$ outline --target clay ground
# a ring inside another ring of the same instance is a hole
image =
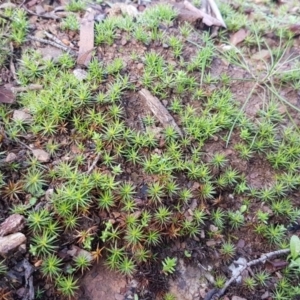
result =
[[[289,73],[289,69],[299,73],[300,35],[300,8],[298,2],[264,1],[218,1],[227,29],[208,26],[199,19],[195,20],[183,10],[178,18],[179,3],[163,3],[178,10],[169,23],[162,18],[156,29],[150,29],[138,17],[160,2],[130,3],[126,10],[107,2],[87,3],[77,11],[66,1],[26,1],[5,1],[0,5],[1,35],[6,43],[2,48],[8,50],[0,68],[0,118],[1,176],[0,221],[14,214],[22,215],[22,226],[13,231],[22,233],[26,239],[8,253],[1,249],[5,271],[0,279],[1,299],[60,299],[69,298],[86,300],[107,299],[176,299],[185,300],[208,299],[207,293],[215,288],[220,290],[232,275],[229,266],[241,257],[250,262],[265,253],[288,248],[291,235],[300,235],[298,230],[290,230],[299,220],[299,152],[294,149],[280,161],[279,152],[299,145],[300,76]],[[220,299],[297,299],[297,291],[287,295],[299,278],[299,273],[288,273],[289,258],[285,254],[249,268],[242,274],[242,282],[229,285]],[[146,41],[139,40],[136,29],[124,30],[115,25],[112,41],[107,40],[109,25],[104,30],[104,41],[96,43],[100,33],[95,30],[95,44],[85,54],[104,68],[99,79],[89,66],[76,62],[80,48],[80,23],[87,15],[88,8],[94,10],[95,29],[110,18],[133,18],[133,26],[141,22]],[[73,209],[69,215],[76,215],[76,227],[69,229],[58,205],[64,186],[83,186],[85,175],[92,180],[85,186],[88,196],[83,205]],[[89,186],[97,174],[113,178],[113,206],[103,208],[98,201],[108,189],[101,186]],[[15,17],[12,10],[23,10],[28,23],[25,40],[19,44],[11,38]],[[64,101],[75,99],[71,110],[61,113],[59,121],[53,126],[56,96],[60,98],[60,91],[66,95]],[[56,277],[46,276],[43,267],[50,253],[62,260]],[[50,231],[48,224],[58,222],[53,228],[54,248],[42,248],[34,238]],[[208,44],[213,48],[211,59],[199,67],[192,68],[189,64]],[[156,52],[163,62],[163,75],[152,74],[157,66],[147,70],[147,56]],[[120,191],[123,184],[129,182],[134,188],[132,209],[127,209]],[[125,125],[116,140],[108,138],[108,127],[119,122]],[[153,111],[141,94],[144,88],[162,105]],[[31,219],[30,215],[43,209],[51,214],[51,223]],[[122,249],[123,260],[114,266],[108,264],[114,248]],[[193,166],[208,166],[208,179],[191,175]],[[64,290],[60,280],[70,275],[76,281],[76,289]],[[161,234],[159,243],[148,246],[147,235],[152,228]],[[123,84],[117,101],[107,100],[115,82]],[[156,213],[161,208],[168,208],[171,213],[166,223],[160,224]],[[82,271],[74,262],[80,253],[89,258],[88,267]],[[61,42],[62,48],[43,41],[45,30]],[[264,190],[274,190],[277,182],[284,184],[283,192],[266,197]],[[165,271],[162,262],[174,257],[176,265],[173,271]],[[231,181],[220,182],[227,170],[235,170],[237,176]],[[171,39],[172,35],[183,44],[180,54],[176,55]],[[161,185],[164,192],[155,198],[149,191],[154,184]],[[165,188],[170,181],[177,183],[176,195],[170,196]],[[73,62],[58,60],[69,51],[76,52]],[[154,138],[155,144],[138,143],[138,135]],[[223,157],[225,165],[216,166],[211,162],[217,153]],[[151,213],[151,220],[146,227],[140,224],[144,212]],[[131,149],[138,149],[138,162],[134,163],[128,157]],[[146,162],[156,156],[160,157],[156,166],[147,170]],[[179,147],[179,160],[170,155],[172,143]],[[133,227],[143,231],[141,238],[128,235]],[[203,221],[196,225],[195,209],[205,214]],[[169,140],[165,129],[175,124],[175,133]],[[123,63],[116,72],[109,69],[119,58]],[[160,116],[164,110],[173,121],[166,124]],[[207,197],[203,189],[207,182],[212,185],[212,192]],[[255,276],[264,271],[269,277],[262,283]],[[25,88],[15,96],[10,91],[11,86]],[[54,94],[51,89],[70,75],[71,80],[62,83]],[[146,258],[138,260],[136,252],[146,250]],[[75,20],[62,28],[63,21],[73,15]],[[284,174],[294,175],[295,183],[289,184]],[[187,201],[183,200],[182,190],[188,190],[191,194]],[[258,218],[258,211],[267,214],[267,222]],[[95,117],[91,117],[93,111],[104,118],[103,124]],[[121,113],[114,116],[111,107],[120,107]],[[110,238],[112,228],[119,232],[118,238]],[[226,253],[223,243],[232,245],[233,250]],[[134,264],[132,269],[123,263],[127,258]],[[219,224],[215,212],[224,212]],[[103,144],[99,152],[96,133]],[[259,139],[265,143],[261,150],[256,143]],[[188,29],[187,37],[183,35],[183,23]],[[276,103],[274,111],[268,110],[270,103]],[[148,85],[145,74],[148,70],[151,75]],[[179,110],[174,109],[176,98],[180,103]],[[263,129],[270,125],[272,129],[264,135]],[[223,95],[226,103],[216,104]],[[50,125],[46,128],[41,118],[47,120]],[[41,175],[30,177],[30,170]],[[73,30],[69,28],[74,23],[79,26]],[[126,137],[126,129],[130,129],[130,138]],[[223,122],[221,118],[222,110],[226,111]],[[203,115],[206,121],[196,123]],[[257,34],[263,42],[258,46]],[[161,163],[169,155],[166,166]],[[183,91],[177,90],[183,81]],[[274,57],[280,58],[274,66]],[[54,62],[55,68],[45,62]],[[242,221],[233,218],[242,215]],[[39,67],[35,70],[30,61]],[[41,109],[42,102],[49,103]],[[287,135],[287,128],[294,128]],[[279,33],[281,27],[287,31]],[[102,103],[101,96],[107,95]],[[216,132],[209,132],[215,126]],[[224,96],[229,91],[230,98]],[[283,78],[286,73],[291,77]]]

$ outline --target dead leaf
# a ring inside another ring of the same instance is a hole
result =
[[[14,110],[13,115],[13,120],[15,121],[28,122],[32,120],[32,116],[28,113],[22,110]]]
[[[233,295],[235,296],[232,296],[231,300],[246,300],[248,299],[237,296]]]
[[[38,84],[31,84],[25,87],[12,87],[12,91],[15,93],[25,92],[29,90],[42,90],[43,88],[43,86]]]
[[[77,62],[79,65],[83,65],[87,66],[89,63],[90,62],[93,51],[94,50],[96,49],[94,48],[92,49],[91,49],[83,53],[78,55]]]
[[[86,251],[87,250],[82,249],[75,245],[72,245],[70,250],[67,251],[67,253],[73,257],[76,257],[80,255],[84,255],[86,259],[90,262],[94,259],[93,258],[90,252]]]
[[[31,8],[33,6],[39,1],[36,0],[32,0],[27,3],[27,7]]]
[[[36,14],[41,15],[46,12],[45,11],[45,10],[43,6],[41,5],[36,5],[35,8]]]
[[[207,242],[206,240],[206,244],[208,247],[212,247],[216,245],[218,243],[214,240],[208,240]]]
[[[250,32],[244,29],[241,29],[239,30],[231,36],[230,41],[231,44],[235,46],[243,41],[244,41],[244,40],[248,35],[249,33]]]
[[[6,158],[5,157],[5,162],[9,163],[15,161],[17,159],[17,155],[15,153],[11,152],[9,153],[8,154]]]
[[[12,215],[8,217],[5,221],[0,224],[0,237],[2,237],[10,234],[15,233],[22,230],[25,226],[25,220],[24,216],[17,214],[12,214]]]
[[[94,48],[94,17],[96,12],[91,8],[88,8],[81,22],[80,28],[80,32],[79,51],[77,61],[78,64],[87,66],[88,65],[90,61],[92,56],[92,52]]]
[[[37,158],[38,161],[43,162],[48,162],[50,159],[50,155],[45,151],[41,149],[33,149],[32,151],[33,155]]]
[[[118,2],[119,3],[114,3],[108,11],[109,17],[111,17],[121,15],[127,15],[133,18],[137,16],[139,13],[136,7],[132,5]]]
[[[201,10],[205,13],[211,16],[212,17],[216,18],[217,20],[221,22],[223,27],[226,28],[226,25],[223,19],[219,9],[217,5],[214,0],[209,0],[205,1],[201,1]]]
[[[34,267],[37,268],[41,266],[43,262],[43,260],[39,260],[34,263]]]
[[[277,259],[279,260],[275,260],[271,262],[271,263],[276,270],[280,270],[283,269],[289,265],[289,262],[285,260],[283,260]]]
[[[194,13],[196,13],[205,25],[210,26],[225,27],[226,29],[226,25],[221,21],[209,15],[201,10],[197,8],[191,3],[188,1],[186,0],[182,3],[184,4],[184,8]]]
[[[178,126],[173,118],[168,111],[161,103],[158,98],[152,95],[149,90],[143,89],[139,91],[139,94],[147,108],[151,111],[160,122],[163,126],[165,128],[168,126],[172,126],[182,138],[183,134],[181,130]]]
[[[224,52],[229,51],[235,49],[233,46],[234,45],[227,45],[223,44],[218,48]]]
[[[187,22],[192,23],[190,24],[196,23],[197,20],[199,20],[199,16],[198,14],[187,9],[186,9],[182,3],[177,3],[173,6],[177,9],[178,13],[177,17],[179,21],[183,22]]]
[[[273,261],[268,261],[270,260],[266,261],[265,266],[266,270],[270,273],[272,273],[277,272],[277,271],[285,268],[288,264],[288,262],[286,261],[281,260]]]
[[[3,3],[0,5],[0,9],[14,8],[17,6],[15,4],[8,2],[10,3]]]
[[[87,78],[88,73],[85,70],[81,69],[75,69],[73,72],[74,76],[79,80],[81,81]]]
[[[262,50],[254,54],[251,58],[252,60],[256,60],[256,61],[260,60],[264,60],[270,58],[270,54],[269,50],[263,49],[265,50]]]
[[[13,93],[11,89],[9,89],[4,86],[0,86],[0,103],[6,103],[10,104],[15,103],[16,97],[14,93]]]
[[[0,255],[5,258],[6,257],[13,253],[21,244],[25,243],[27,239],[25,235],[19,232],[11,234],[10,234],[4,237],[0,237]]]
[[[298,23],[291,25],[289,28],[289,30],[293,32],[295,36],[299,36],[300,34],[300,23]]]

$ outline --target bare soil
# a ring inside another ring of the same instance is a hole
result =
[[[177,295],[178,299],[202,299],[206,291],[214,285],[205,277],[200,265],[220,271],[217,273],[231,275],[227,268],[228,263],[223,261],[218,251],[228,236],[218,235],[211,237],[203,233],[209,231],[209,223],[203,227],[202,237],[174,240],[166,239],[166,243],[154,250],[159,253],[156,262],[140,264],[134,278],[127,278],[107,269],[104,263],[105,255],[99,264],[94,264],[79,281],[80,289],[76,297],[83,300],[110,299],[135,299],[134,294],[141,299],[162,299],[163,295],[169,290]],[[127,40],[126,35],[119,31],[113,45],[98,46],[94,54],[100,61],[107,63],[120,56],[126,65],[125,69],[131,83],[135,85],[135,91],[127,91],[121,100],[125,112],[124,119],[128,127],[143,132],[142,118],[149,114],[138,95],[138,90],[142,88],[143,62],[141,58],[152,50],[158,53],[166,60],[174,65],[178,63],[174,58],[170,48],[158,43],[143,45],[133,40]],[[203,161],[207,162],[214,153],[224,153],[231,166],[245,176],[248,185],[257,190],[272,184],[278,171],[273,169],[265,156],[257,154],[248,161],[241,159],[234,147],[241,139],[235,131],[228,146],[220,133],[206,143],[203,148]],[[274,250],[274,246],[266,243],[265,239],[254,233],[255,217],[257,210],[263,206],[258,199],[250,203],[246,217],[246,225],[234,231],[233,239],[238,247],[234,259],[242,256],[250,260],[259,256],[263,253]],[[4,291],[13,291],[11,295],[5,296],[0,294],[0,299],[26,299],[22,296],[25,280],[25,269],[18,268],[18,263],[25,258],[33,265],[37,264],[28,252],[18,253],[8,259],[9,274],[8,281],[0,279],[0,288]],[[30,34],[37,37],[46,29],[68,44],[78,45],[79,33],[60,31],[56,20],[46,20],[33,15],[29,16],[31,26]],[[238,210],[246,199],[242,197],[234,197],[232,189],[218,191],[218,202],[208,201],[203,206],[207,212],[216,208]],[[120,176],[120,180],[131,180],[138,188],[138,198],[142,199],[145,182],[151,182],[151,177],[146,177],[139,168],[128,163],[124,168],[125,172]],[[236,78],[246,78],[250,75],[240,68],[230,65],[216,57],[212,63],[210,72],[214,78],[224,74]],[[267,286],[251,292],[240,286],[231,285],[226,294],[229,299],[236,295],[251,300],[261,299],[262,295],[274,288],[272,279]],[[122,214],[116,210],[109,213],[95,212],[87,217],[81,224],[82,228],[97,226],[98,235],[102,232],[101,220],[112,218],[121,224]],[[27,42],[22,49],[14,52],[13,61],[17,66],[21,52],[28,48],[39,49],[44,57],[57,57],[62,51],[50,46],[35,42]],[[235,99],[243,105],[253,86],[251,82],[235,80],[229,87]],[[50,281],[44,280],[39,272],[34,272],[34,286],[38,286],[46,292],[41,299],[61,299]],[[165,277],[160,271],[162,259],[174,256],[179,258],[182,265],[173,276]],[[261,92],[259,88],[245,107],[245,113],[255,121],[257,120],[257,112],[263,107]],[[20,145],[10,142],[4,138],[1,151],[14,152],[17,156],[17,161],[22,162],[26,149]],[[72,258],[67,253],[72,243],[76,244],[74,237],[64,233],[62,237],[63,242],[59,252],[66,262]],[[282,88],[281,93],[294,105],[300,107],[300,97],[298,92],[289,88]],[[10,83],[14,81],[12,72],[7,65],[0,69],[1,84]],[[0,198],[0,221],[10,216],[11,203]],[[54,166],[58,161],[76,153],[77,149],[66,145],[65,150],[58,159],[51,159],[47,166]],[[186,43],[182,57],[186,60],[194,55],[198,49],[192,44]],[[23,1],[24,6],[34,12],[39,4],[45,7],[44,1]],[[183,174],[178,174],[178,180],[184,185],[193,185]],[[182,100],[184,104],[202,105],[183,95]],[[169,29],[168,34],[179,34],[178,24],[174,21],[174,26]],[[20,174],[7,170],[11,180],[16,181],[20,178]],[[69,138],[69,134],[62,134],[54,138],[62,143]],[[201,44],[200,35],[196,34],[190,38],[193,42]],[[299,203],[299,192],[293,195],[293,203]],[[299,51],[299,36],[295,42],[294,51]],[[170,99],[160,99],[165,106],[170,105]],[[295,122],[299,123],[299,117],[291,110]],[[275,37],[269,39],[276,45],[279,40]],[[210,93],[216,87],[212,85],[205,92]],[[138,53],[138,60],[133,60],[132,53]],[[276,277],[281,275],[274,270],[270,272]],[[28,201],[25,195],[21,195],[22,202]],[[143,10],[147,5],[142,6],[134,5]],[[192,253],[190,258],[186,257],[186,252]],[[27,136],[28,145],[31,141],[31,137]],[[163,149],[163,138],[160,138],[161,146]],[[175,121],[179,121],[178,116],[174,115]],[[103,4],[104,10],[108,9],[107,5]],[[197,277],[198,284],[192,280]],[[11,282],[16,281],[11,289]],[[156,124],[158,132],[160,126]],[[107,84],[111,83],[108,77]],[[94,157],[91,153],[90,160]],[[270,295],[267,299],[273,299]]]

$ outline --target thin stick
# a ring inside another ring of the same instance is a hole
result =
[[[20,8],[24,5],[27,0],[23,0],[21,4],[17,6]]]
[[[283,249],[281,250],[274,251],[266,254],[261,255],[261,257],[257,259],[247,262],[249,263],[244,264],[242,268],[233,276],[225,283],[224,287],[215,294],[213,295],[211,299],[214,300],[216,300],[223,296],[227,288],[240,276],[241,276],[242,272],[247,269],[247,268],[260,263],[265,263],[267,259],[269,259],[280,255],[287,254],[290,252],[290,249]]]
[[[86,173],[87,175],[90,174],[96,165],[100,158],[100,154],[98,154],[95,158],[92,164],[89,168],[87,172]]]
[[[197,8],[191,3],[187,0],[185,0],[183,3],[186,9],[197,14],[202,21],[203,22],[208,26],[212,26],[213,25],[217,26],[224,27],[225,24],[224,24],[216,18],[212,17],[211,15],[207,14],[201,10]]]
[[[183,133],[179,127],[176,123],[174,119],[170,114],[166,108],[162,105],[158,98],[153,96],[148,90],[144,89],[143,89],[138,92],[147,108],[149,109],[160,122],[163,126],[165,128],[169,126],[172,126],[181,137],[183,137]]]
[[[219,10],[217,5],[216,4],[214,0],[208,0],[209,5],[213,13],[215,18],[219,20],[222,24],[224,28],[227,28],[225,23]]]
[[[44,33],[47,37],[47,38],[51,40],[55,43],[64,47],[65,47],[65,44],[59,39],[54,35],[48,32],[49,31],[44,31]]]
[[[32,149],[27,145],[19,140],[17,140],[17,143],[19,143],[29,150],[31,151],[34,149]]]
[[[13,55],[11,55],[10,60],[10,70],[15,81],[17,81],[16,71],[15,66],[13,62]],[[10,42],[10,45],[9,43],[11,53],[13,53],[13,51],[14,51],[12,42]]]
[[[46,31],[44,31],[44,33],[48,38],[52,40],[56,43],[64,47],[65,47],[65,46],[62,41],[57,38],[57,37]]]
[[[48,19],[60,20],[61,18],[55,15],[48,14],[42,15],[40,15],[32,11],[27,8],[26,7],[24,4],[22,8],[28,13],[28,14],[36,16],[41,18]]]
[[[35,84],[31,84],[25,87],[12,87],[12,91],[15,93],[25,92],[31,90],[42,90],[43,88],[43,86],[41,85]]]
[[[28,40],[29,39],[33,41],[35,41],[46,44],[53,46],[62,50],[68,52],[72,55],[76,56],[77,55],[76,52],[69,48],[69,47],[61,45],[51,41],[44,39],[28,36]]]

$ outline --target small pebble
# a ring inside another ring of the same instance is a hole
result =
[[[74,76],[79,80],[81,81],[87,78],[87,72],[85,70],[79,69],[75,69],[73,72]]]
[[[24,216],[18,214],[14,214],[10,216],[9,216],[5,221],[0,224],[0,237],[2,237],[20,231],[24,228],[25,224],[25,220]]]
[[[26,236],[23,234],[19,232],[4,236],[6,237],[0,237],[0,255],[4,257],[6,257],[16,251],[17,248],[26,241]]]
[[[162,103],[166,108],[168,104],[168,101],[166,100],[162,100]]]
[[[17,157],[17,155],[11,152],[9,154],[8,152],[7,158],[6,156],[5,162],[8,163],[15,161]]]
[[[43,162],[48,162],[50,159],[50,155],[45,151],[41,149],[33,149],[32,151],[33,155],[37,158],[38,161]]]

